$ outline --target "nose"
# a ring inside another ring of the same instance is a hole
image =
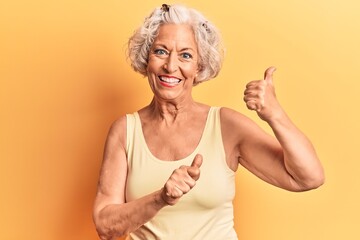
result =
[[[171,73],[175,72],[178,68],[178,60],[176,54],[172,53],[171,53],[167,59],[167,60],[164,64],[164,66],[163,66],[165,70],[169,73]]]

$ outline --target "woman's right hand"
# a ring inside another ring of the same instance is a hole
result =
[[[161,195],[163,199],[168,205],[172,205],[176,204],[183,195],[187,193],[196,185],[196,181],[200,178],[200,169],[203,159],[201,154],[197,154],[192,162],[191,166],[186,166],[184,165],[173,171],[173,172],[163,187]]]

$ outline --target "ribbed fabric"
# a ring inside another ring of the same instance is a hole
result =
[[[128,176],[126,190],[126,201],[132,201],[162,188],[173,171],[182,165],[190,165],[197,153],[203,154],[203,162],[200,177],[195,187],[180,199],[178,203],[173,206],[168,206],[161,209],[155,217],[128,236],[128,240],[151,240],[155,239],[164,240],[236,240],[237,236],[233,227],[233,206],[232,201],[235,194],[235,173],[227,166],[222,139],[220,121],[220,108],[211,107],[209,112],[204,130],[200,141],[194,152],[187,157],[176,161],[165,161],[157,159],[149,150],[145,141],[139,116],[137,112],[127,115],[127,142]]]

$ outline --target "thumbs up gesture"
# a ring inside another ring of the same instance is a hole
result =
[[[202,164],[203,159],[201,154],[197,154],[192,162],[191,166],[182,166],[175,170],[173,172],[165,184],[161,194],[163,199],[167,204],[172,205],[176,204],[183,195],[187,193],[196,185],[196,181],[200,178],[200,167]]]
[[[277,100],[273,83],[273,74],[276,69],[275,67],[270,67],[265,71],[263,80],[258,80],[249,82],[246,86],[244,93],[244,100],[246,104],[248,109],[256,111],[259,117],[265,121],[269,122],[273,118],[277,116],[278,114],[282,112],[282,108]]]

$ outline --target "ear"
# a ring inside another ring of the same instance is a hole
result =
[[[204,67],[200,65],[199,64],[196,70],[196,77],[203,71]]]
[[[199,74],[203,71],[203,67],[199,65],[197,69],[196,70],[195,79],[197,79]]]
[[[203,67],[200,65],[199,64],[196,70],[195,78],[194,79],[193,86],[195,86],[200,82],[197,82],[198,75],[203,71]]]

